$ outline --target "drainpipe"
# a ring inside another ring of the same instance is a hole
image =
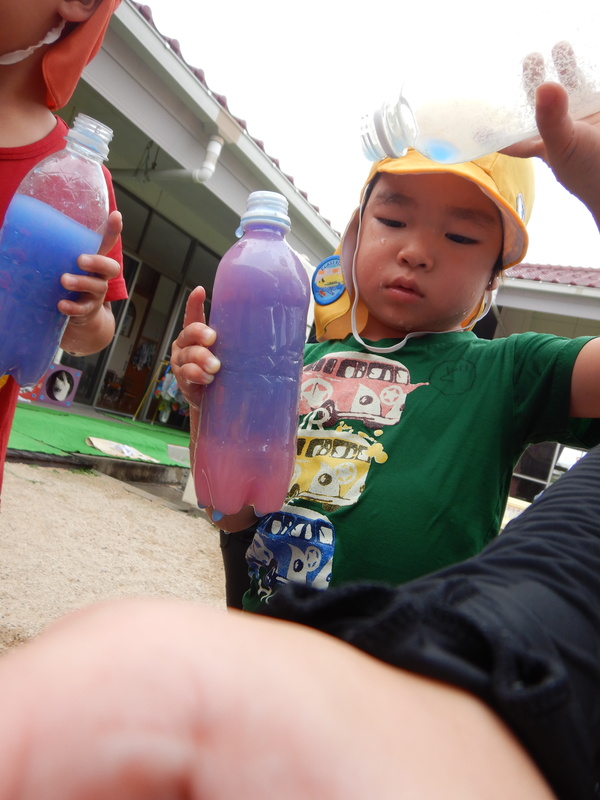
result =
[[[214,173],[225,140],[219,134],[213,134],[210,139],[202,166],[198,169],[186,169],[182,168],[162,170],[153,169],[144,171],[137,169],[111,169],[111,175],[116,178],[142,178],[146,180],[163,181],[191,181],[195,183],[203,183],[208,181]]]

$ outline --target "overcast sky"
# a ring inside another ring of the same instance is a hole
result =
[[[264,142],[267,153],[279,160],[282,171],[293,176],[295,183],[338,231],[342,231],[356,203],[370,164],[360,150],[359,119],[396,95],[404,76],[433,70],[444,71],[444,65],[475,48],[486,59],[491,53],[509,69],[517,65],[517,54],[538,48],[544,51],[550,41],[573,35],[565,18],[565,3],[545,2],[542,15],[538,3],[510,0],[500,3],[501,13],[492,14],[480,0],[456,0],[452,3],[430,5],[423,15],[404,0],[351,3],[346,0],[305,0],[301,3],[281,5],[280,0],[217,0],[207,3],[196,0],[147,0],[160,33],[180,41],[183,56],[190,65],[203,69],[209,88],[227,97],[230,112],[246,121],[249,134]],[[530,246],[527,263],[600,267],[600,237],[588,210],[557,183],[547,166],[538,164],[536,200],[529,228]],[[570,0],[568,7],[574,36],[598,36],[600,17],[597,0]],[[472,73],[467,65],[465,75],[482,74],[481,64],[475,59]]]

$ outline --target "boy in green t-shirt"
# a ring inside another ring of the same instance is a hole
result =
[[[217,522],[225,530],[236,531],[258,525],[247,555],[252,585],[244,604],[249,610],[271,597],[278,586],[291,581],[321,588],[359,579],[401,583],[465,559],[481,550],[498,532],[514,466],[529,442],[551,440],[588,447],[600,441],[600,382],[600,340],[525,334],[494,340],[479,340],[469,329],[488,306],[502,270],[524,258],[527,244],[526,223],[533,195],[531,162],[498,153],[466,164],[440,165],[411,152],[406,157],[376,163],[340,247],[346,289],[336,302],[316,308],[318,343],[306,347],[297,468],[288,503],[281,511],[257,520],[251,507]],[[568,189],[576,193],[600,222],[600,118],[574,123],[569,116],[567,96],[562,87],[548,83],[538,90],[537,111],[541,140],[511,147],[512,155],[543,157]],[[184,329],[173,346],[172,364],[180,386],[194,407],[220,366],[209,350],[216,334],[203,323],[204,289],[198,288],[189,299]],[[193,456],[198,411],[192,411],[191,452]]]

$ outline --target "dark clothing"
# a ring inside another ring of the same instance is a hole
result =
[[[255,526],[233,533],[220,530],[220,543],[225,575],[226,603],[228,607],[242,609],[242,599],[245,593],[250,587],[250,579],[246,557],[246,551],[252,542],[256,528]]]
[[[398,587],[375,584],[353,584],[321,592],[291,585],[281,590],[264,609],[265,614],[305,624],[340,638],[386,662],[460,687],[482,699],[505,720],[534,759],[560,800],[582,800],[600,796],[596,786],[600,776],[600,448],[595,448],[506,528],[482,553],[465,562]]]

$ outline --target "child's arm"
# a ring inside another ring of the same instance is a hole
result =
[[[538,125],[542,139],[540,156],[548,163],[561,184],[586,204],[600,229],[600,112],[582,121],[574,122],[568,113],[568,98],[563,88],[553,84],[548,84],[538,88],[536,109]],[[600,417],[600,339],[594,339],[583,347],[574,365],[571,382],[571,395],[570,412],[573,417],[594,418]]]
[[[574,121],[568,113],[568,97],[566,92],[559,84],[545,83],[538,88],[536,98],[536,117],[540,138],[507,148],[505,152],[510,155],[540,157],[550,166],[558,181],[588,207],[600,230],[600,112],[580,121]],[[571,381],[570,415],[579,418],[600,418],[600,338],[589,341],[581,350],[574,365]]]
[[[204,310],[204,304],[206,293],[203,287],[199,286],[192,291],[187,302],[184,318],[183,329],[173,344],[171,354],[171,367],[180,388],[190,406],[190,463],[194,464],[195,450],[198,433],[199,409],[204,387],[212,382],[215,374],[220,369],[220,363],[210,350],[216,339],[216,332],[207,325]],[[215,521],[221,529],[231,532],[240,531],[253,525],[258,520],[251,507],[247,506],[236,514],[223,517]],[[206,510],[212,520],[213,509],[208,506]]]
[[[78,260],[78,266],[92,274],[86,275],[66,273],[61,276],[61,283],[66,290],[80,292],[78,301],[61,300],[58,305],[58,309],[70,318],[61,341],[61,347],[71,354],[80,356],[100,351],[112,341],[115,329],[115,322],[110,303],[104,301],[109,281],[119,275],[120,267],[115,260],[104,255],[114,247],[122,228],[121,213],[114,211],[109,217],[107,228],[98,255],[81,255]]]

